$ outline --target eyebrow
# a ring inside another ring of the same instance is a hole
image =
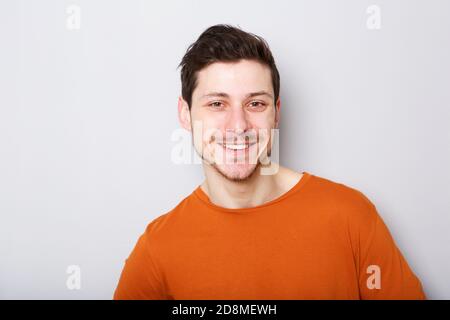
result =
[[[229,96],[227,93],[223,92],[212,92],[202,96],[202,98],[216,97],[220,97],[229,98]],[[257,96],[264,95],[268,96],[273,99],[273,96],[269,93],[265,91],[257,91],[259,92],[254,92],[247,94],[245,98],[247,99],[248,98]]]

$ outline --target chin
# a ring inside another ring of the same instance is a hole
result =
[[[248,180],[257,170],[259,163],[257,164],[233,164],[227,165],[215,164],[214,167],[222,176],[231,181],[238,182],[242,182]]]

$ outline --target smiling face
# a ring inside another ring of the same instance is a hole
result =
[[[271,129],[278,128],[280,100],[275,104],[270,68],[258,62],[250,60],[241,60],[237,62],[216,62],[199,71],[197,81],[197,86],[193,92],[190,116],[187,104],[180,96],[179,105],[179,118],[183,127],[192,131],[195,150],[205,162],[229,180],[238,181],[243,181],[249,178],[256,170],[261,160],[271,153]]]

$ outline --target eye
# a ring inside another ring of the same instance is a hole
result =
[[[265,103],[258,101],[254,101],[249,104],[249,105],[251,109],[262,110],[260,109],[265,109],[266,105]]]
[[[223,106],[222,102],[218,101],[214,101],[216,102],[213,102],[207,105],[213,108],[214,109],[221,109]]]

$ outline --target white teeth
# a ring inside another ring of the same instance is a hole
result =
[[[240,150],[245,149],[254,144],[253,142],[252,144],[248,145],[250,144],[224,144],[226,145],[221,144],[221,145],[226,147],[228,149],[236,150]]]
[[[238,145],[228,145],[230,144],[226,145],[226,149],[227,148],[235,150],[239,150],[244,149],[248,146],[244,144]]]

